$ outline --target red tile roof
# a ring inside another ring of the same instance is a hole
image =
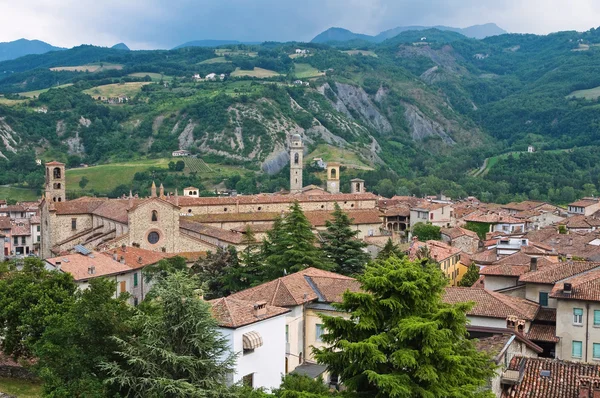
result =
[[[517,252],[500,260],[493,264],[484,268],[479,273],[483,275],[506,276],[519,276],[530,272],[531,262],[531,257],[521,252]],[[551,266],[556,264],[545,258],[542,257],[537,259],[538,270]]]
[[[452,228],[442,228],[440,232],[444,235],[446,235],[452,239],[455,239],[462,236],[467,236],[477,240],[479,240],[477,233],[467,229],[459,227],[456,227]]]
[[[44,164],[47,166],[63,166],[66,164],[56,161],[51,161]]]
[[[594,262],[559,262],[539,269],[521,276],[519,279],[520,282],[547,284],[553,284],[560,280],[574,276],[600,267],[600,263]]]
[[[527,334],[526,335],[530,340],[556,343],[560,340],[556,335],[556,325],[532,324]]]
[[[535,321],[546,322],[556,322],[556,309],[554,308],[542,307],[538,312]]]
[[[114,259],[114,255],[118,256],[116,261],[120,261],[122,257],[126,265],[133,269],[143,268],[145,266],[154,264],[163,259],[178,256],[178,253],[165,253],[157,251],[153,251],[135,247],[128,246],[124,249],[121,247],[117,249],[108,250],[100,253]]]
[[[598,199],[585,199],[586,198],[571,203],[570,202],[568,206],[577,207],[586,207],[594,205],[598,205],[599,201]]]
[[[505,224],[523,224],[523,220],[516,218],[512,216],[507,213],[488,213],[480,211],[472,213],[465,217],[464,216],[464,221],[469,222],[476,222],[481,223],[496,224],[500,223]]]
[[[522,319],[529,320],[534,320],[539,309],[539,305],[528,300],[482,289],[477,289],[457,287],[447,287],[443,299],[444,302],[452,304],[464,302],[474,302],[475,306],[468,312],[468,315],[504,319],[511,315],[515,315]]]
[[[301,202],[329,202],[352,201],[366,201],[368,200],[377,201],[377,196],[371,193],[351,194],[341,194],[305,195],[293,195],[263,194],[246,196],[224,197],[201,197],[197,198],[188,196],[178,197],[179,202],[179,206],[195,206],[218,205],[254,204],[269,203],[287,203],[292,204],[296,201]],[[166,198],[170,202],[175,202],[175,196]]]
[[[513,357],[509,369],[518,370],[523,360],[524,362],[524,369],[523,378],[520,383],[506,387],[502,393],[501,398],[579,398],[579,381],[581,376],[598,377],[600,374],[600,365],[570,362],[544,358]],[[542,370],[549,371],[550,377],[542,376]]]
[[[78,253],[46,259],[46,261],[56,267],[57,264],[60,263],[61,271],[69,273],[74,277],[75,281],[80,281],[103,276],[115,275],[131,271],[131,268],[125,264],[115,261],[110,257],[97,252],[93,252],[88,255],[83,255]],[[95,271],[92,276],[88,271],[91,266],[95,266]]]
[[[438,241],[430,240],[425,242],[413,241],[409,250],[409,258],[413,260],[418,257],[417,256],[420,248],[427,247],[429,251],[430,258],[437,262],[441,262],[457,254],[462,253],[460,249],[453,247],[449,245],[444,242]]]
[[[288,313],[289,309],[268,305],[266,306],[264,314],[258,316],[255,307],[255,303],[248,301],[241,300],[230,297],[210,300],[213,315],[221,327],[232,328],[237,328],[251,324]]]
[[[592,301],[600,301],[600,270],[593,270],[593,271],[572,277],[560,282],[557,282],[549,296],[553,298]],[[564,283],[572,283],[572,289],[571,293],[564,293]]]
[[[214,238],[218,239],[222,241],[234,244],[240,244],[243,240],[244,234],[210,226],[201,224],[197,222],[193,222],[181,220],[180,223],[180,229],[193,232]]]
[[[475,254],[471,256],[471,258],[475,263],[480,264],[492,264],[497,261],[497,251],[495,248],[490,250],[485,250],[481,252],[475,253]]]

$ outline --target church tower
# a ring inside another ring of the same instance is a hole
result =
[[[45,183],[45,197],[47,202],[62,202],[66,201],[65,172],[65,164],[53,161],[45,164],[46,168]]]
[[[332,194],[336,194],[340,192],[340,180],[339,182],[340,174],[339,176],[340,170],[340,163],[332,162],[327,162],[327,191]]]
[[[303,184],[302,176],[303,168],[303,153],[304,149],[302,139],[299,134],[295,134],[291,136],[290,151],[290,193],[294,194],[302,192]]]

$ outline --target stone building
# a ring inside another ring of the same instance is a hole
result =
[[[290,146],[290,193],[295,194],[302,192],[303,184],[302,176],[303,170],[303,160],[304,148],[301,136],[298,134],[294,134],[291,139]]]

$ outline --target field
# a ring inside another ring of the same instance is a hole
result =
[[[38,196],[35,190],[24,188],[8,186],[0,186],[0,199],[18,201],[34,201],[38,199]]]
[[[150,83],[148,82],[130,82],[121,84],[119,83],[115,84],[111,84],[94,87],[83,91],[83,93],[87,94],[93,97],[103,96],[106,97],[113,97],[124,96],[133,97],[140,91],[142,86]]]
[[[2,96],[0,96],[0,105],[13,106],[21,103],[27,101],[27,100],[18,99],[18,100],[9,99],[5,98]]]
[[[291,54],[288,56],[292,59],[301,58],[310,56],[314,55],[312,53],[306,54],[297,54],[293,53],[295,54]]]
[[[297,78],[302,79],[310,78],[315,77],[322,76],[326,73],[320,71],[308,64],[302,63],[296,63],[294,69],[294,74]]]
[[[271,77],[280,76],[280,74],[276,72],[269,70],[255,67],[253,70],[242,70],[238,68],[233,72],[231,74],[232,77],[250,76],[260,78],[267,78]]]
[[[68,87],[72,85],[72,82],[68,84],[60,85],[55,87],[44,89],[31,91],[18,93],[21,96],[28,97],[30,98],[37,97],[42,93],[46,92],[51,89],[56,89]]]
[[[120,163],[115,163],[104,165],[93,166],[85,168],[68,169],[66,172],[67,184],[68,190],[79,190],[79,182],[84,175],[89,181],[84,190],[94,190],[100,193],[108,193],[121,184],[129,184],[133,179],[135,173],[145,171],[152,167],[168,168],[168,163],[171,159],[149,159]]]
[[[245,56],[254,57],[258,56],[258,53],[256,52],[238,50],[224,49],[215,49],[215,54],[219,57],[227,55],[241,56]]]
[[[600,86],[594,88],[583,90],[578,90],[573,92],[566,97],[568,98],[584,98],[590,100],[594,100],[600,97]]]
[[[133,73],[128,75],[128,76],[140,78],[144,78],[146,76],[150,76],[152,80],[153,81],[157,82],[161,80],[166,81],[171,81],[173,77],[169,76],[166,76],[158,73],[148,72],[139,72],[137,73]]]
[[[0,378],[0,391],[10,395],[16,396],[18,398],[37,398],[42,396],[41,392],[41,385],[39,382],[22,380],[23,379]]]
[[[110,70],[121,70],[124,66],[119,64],[101,63],[92,63],[84,65],[76,66],[70,66],[58,67],[50,68],[50,70],[55,71],[61,71],[88,72],[96,72]]]
[[[350,50],[346,51],[342,51],[345,53],[349,55],[359,55],[367,56],[378,57],[377,54],[372,51],[360,50]]]
[[[192,172],[196,172],[200,174],[209,173],[214,172],[202,159],[193,157],[186,157],[184,160],[186,167],[185,171],[189,173]]]
[[[314,151],[305,157],[305,162],[311,162],[313,158],[318,157],[322,158],[326,162],[338,162],[347,167],[351,168],[368,170],[372,170],[372,168],[363,162],[356,153],[344,149],[323,144],[319,144]]]
[[[207,64],[224,63],[229,63],[232,61],[227,61],[225,57],[224,56],[213,58],[200,62],[200,64]]]

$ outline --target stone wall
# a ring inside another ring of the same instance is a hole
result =
[[[164,250],[169,253],[176,253],[177,241],[179,234],[179,209],[175,206],[167,202],[159,200],[151,200],[143,203],[129,212],[128,216],[129,222],[129,242],[139,244],[141,248],[149,250]],[[159,236],[159,241],[154,244],[149,242],[148,237],[151,232],[156,232]],[[157,221],[152,221],[152,212],[156,211],[157,217]]]

